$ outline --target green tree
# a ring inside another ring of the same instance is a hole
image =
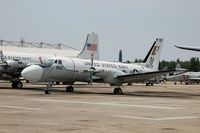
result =
[[[192,71],[197,72],[199,69],[199,59],[196,57],[192,57],[190,60],[189,72],[190,71]]]

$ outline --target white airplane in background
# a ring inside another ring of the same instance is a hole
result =
[[[122,94],[122,90],[120,87],[123,83],[136,82],[143,82],[147,81],[151,78],[159,76],[165,74],[170,72],[168,71],[158,71],[158,66],[161,50],[163,43],[163,39],[157,39],[153,47],[150,52],[149,56],[145,64],[141,65],[135,64],[130,64],[115,62],[101,61],[93,60],[93,54],[96,50],[94,44],[86,48],[92,50],[91,55],[91,60],[85,59],[74,58],[64,57],[58,57],[50,58],[47,63],[38,65],[33,65],[26,68],[22,71],[22,76],[27,80],[31,81],[32,83],[43,82],[48,82],[47,87],[45,90],[45,94],[51,94],[52,82],[73,82],[78,81],[91,83],[94,82],[106,83],[113,84],[117,86],[114,90],[114,94]],[[74,89],[71,85],[65,88],[67,92],[73,92]]]
[[[179,78],[180,82],[185,82],[185,84],[194,83],[195,83],[199,84],[200,80],[200,72],[187,72],[183,74],[181,74]],[[175,45],[175,47],[186,50],[196,51],[200,52],[200,47],[186,46]]]
[[[0,51],[0,79],[5,80],[11,80],[12,84],[12,88],[22,88],[23,85],[19,78],[21,75],[21,71],[26,67],[35,64],[40,64],[44,63],[50,58],[55,56],[54,53],[50,54],[34,54],[30,52],[32,51],[25,51],[17,52],[9,51],[9,49],[4,47],[0,47],[0,49],[5,49]],[[97,61],[99,58],[99,41],[98,36],[96,33],[92,33],[87,35],[86,42],[84,47],[80,54],[78,54],[77,58],[91,59],[90,58],[92,57],[88,54],[90,50],[91,49],[87,49],[86,45],[87,46],[94,44],[96,45],[96,50],[94,53],[94,57]],[[22,48],[17,48],[22,50],[24,49]],[[31,50],[31,48],[28,49]]]
[[[195,83],[199,84],[200,80],[200,72],[187,72],[185,73],[180,75],[180,79],[181,83],[184,82],[185,82],[186,85],[193,83]]]
[[[171,76],[167,76],[166,75],[165,80],[169,81],[173,81],[176,86],[177,82],[180,82],[182,85],[183,81],[186,85],[193,83],[195,83],[199,84],[200,82],[200,72],[184,72],[187,70],[183,70],[182,73],[178,73]],[[178,71],[181,72],[181,71],[182,70]]]

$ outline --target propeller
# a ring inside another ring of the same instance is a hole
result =
[[[91,54],[91,65],[90,70],[94,70],[95,68],[93,66],[94,62],[93,64],[93,54]],[[93,78],[93,73],[94,72],[90,71],[90,86],[92,86]]]
[[[43,64],[42,58],[40,56],[39,58],[40,64]]]
[[[0,63],[4,63],[5,61],[4,60],[4,56],[3,58],[4,54],[3,56],[3,52],[4,51],[0,50]]]

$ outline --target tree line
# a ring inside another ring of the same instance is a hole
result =
[[[180,67],[188,70],[189,71],[197,72],[200,71],[200,62],[198,57],[193,57],[188,61],[182,61],[179,59],[178,59],[175,61],[167,61],[163,60],[159,62],[159,70],[174,69],[175,69],[177,64],[180,64]],[[136,59],[133,61],[127,61],[127,63],[140,63],[144,61],[141,59]]]

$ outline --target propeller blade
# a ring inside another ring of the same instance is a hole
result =
[[[3,63],[4,61],[4,56],[3,58],[4,54],[3,56],[3,52],[4,51],[0,50],[0,63]]]
[[[93,72],[90,72],[90,84],[92,87],[93,77]],[[90,69],[93,69],[93,54],[91,54],[91,65]]]
[[[43,64],[42,58],[40,56],[39,58],[40,64]]]

